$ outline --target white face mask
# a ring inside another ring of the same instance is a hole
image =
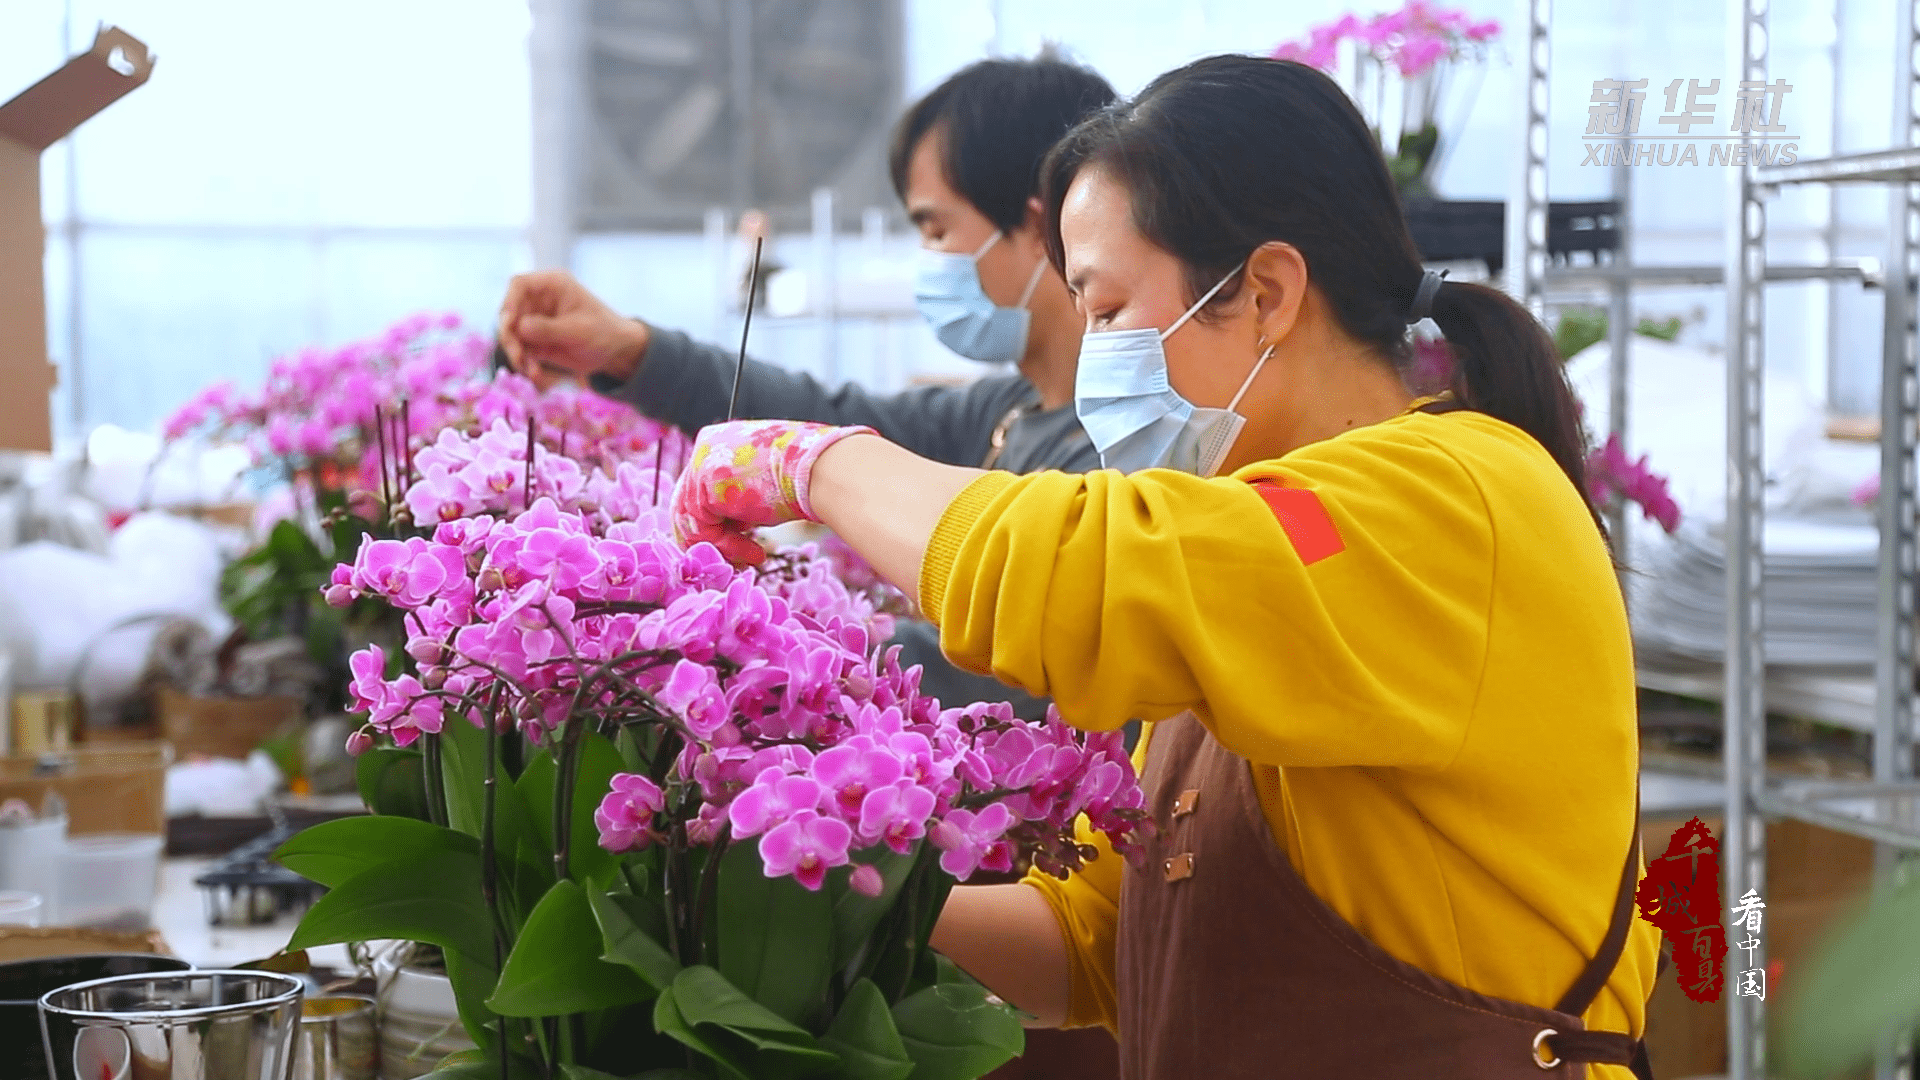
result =
[[[1270,345],[1261,355],[1227,408],[1197,407],[1179,395],[1170,385],[1163,343],[1218,293],[1241,268],[1237,267],[1217,283],[1164,332],[1147,328],[1088,333],[1083,336],[1075,387],[1075,411],[1106,466],[1129,473],[1147,468],[1170,467],[1205,477],[1216,475],[1247,421],[1234,410],[1274,349]]]

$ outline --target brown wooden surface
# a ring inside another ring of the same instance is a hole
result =
[[[42,759],[37,755],[18,755],[0,758],[0,801],[19,797],[38,812],[48,792],[57,790],[66,803],[70,834],[119,833],[165,834],[164,779],[173,754],[168,744],[161,742],[77,747],[56,757],[70,766],[57,774],[34,775]]]

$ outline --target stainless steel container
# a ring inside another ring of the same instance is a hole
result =
[[[50,1074],[58,1080],[288,1080],[294,1054],[294,1038],[300,1019],[303,983],[289,975],[248,971],[197,971],[174,974],[137,974],[82,983],[49,992],[40,999],[42,1037]]]
[[[304,998],[292,1076],[294,1080],[377,1080],[377,1059],[378,1045],[374,999],[355,996],[323,996]]]

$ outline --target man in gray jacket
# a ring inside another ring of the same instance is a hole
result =
[[[986,60],[962,70],[908,109],[896,126],[890,156],[892,180],[924,244],[915,284],[919,306],[944,344],[975,361],[1014,363],[1019,373],[984,377],[964,387],[926,387],[877,396],[851,384],[829,389],[808,376],[749,360],[741,377],[739,417],[802,419],[837,425],[867,424],[895,443],[936,461],[1020,472],[1097,470],[1100,460],[1073,412],[1073,387],[1083,323],[1062,279],[1045,258],[1037,187],[1041,158],[1069,128],[1114,100],[1112,88],[1095,72],[1044,54],[1032,60]],[[726,417],[736,353],[614,312],[565,271],[550,271],[515,277],[501,309],[500,345],[522,373],[584,377],[595,389],[692,433]],[[937,628],[908,620],[896,636],[906,662],[925,666],[924,687],[947,704],[1009,699],[1022,716],[1041,716],[1046,703],[949,664],[939,651]]]

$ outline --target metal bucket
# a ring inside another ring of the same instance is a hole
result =
[[[300,1019],[303,984],[296,978],[275,973],[243,971],[200,971],[177,974],[141,974],[98,980],[54,990],[40,998],[42,1034],[50,1075],[58,1080],[287,1080],[293,1060],[294,1037]]]
[[[47,1080],[37,1002],[46,993],[70,985],[119,975],[188,970],[191,965],[180,959],[153,955],[128,953],[53,957],[0,963],[0,1080]]]
[[[302,1014],[292,1075],[293,1080],[377,1080],[378,1046],[374,999],[356,996],[322,996],[306,998],[302,1003]]]

